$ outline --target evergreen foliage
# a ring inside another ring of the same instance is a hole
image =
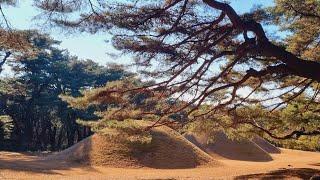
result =
[[[259,7],[245,14],[237,14],[229,4],[219,0],[172,0],[136,1],[127,0],[115,1],[99,1],[42,0],[34,2],[36,6],[43,10],[43,17],[47,17],[50,27],[57,26],[67,30],[93,33],[102,32],[111,32],[113,46],[125,54],[133,55],[134,63],[143,77],[151,78],[153,82],[145,82],[124,71],[122,67],[117,66],[103,67],[90,60],[82,61],[55,47],[60,43],[47,36],[31,30],[19,31],[11,28],[4,13],[1,11],[0,36],[0,73],[5,63],[9,64],[15,76],[0,79],[0,116],[12,118],[13,126],[10,131],[10,140],[21,150],[56,150],[69,146],[91,133],[90,129],[76,124],[91,125],[95,128],[102,127],[120,130],[124,133],[135,132],[135,126],[125,120],[130,119],[152,119],[156,121],[154,125],[171,125],[188,126],[195,130],[208,132],[223,129],[232,137],[259,134],[287,147],[317,150],[316,144],[320,133],[319,125],[320,62],[319,58],[320,42],[320,5],[318,0],[275,0],[274,6],[266,9]],[[285,38],[271,38],[265,30],[268,25],[275,25],[286,34]],[[7,138],[7,126],[8,122],[1,122],[0,138]],[[1,10],[4,5],[16,5],[16,0],[0,0]],[[305,143],[310,138],[314,143]],[[292,138],[296,140],[277,141]],[[98,123],[91,122],[100,119]],[[128,130],[127,125],[133,126]],[[111,83],[107,82],[122,79]]]
[[[128,74],[119,66],[104,67],[99,65],[91,60],[83,61],[69,55],[68,52],[56,48],[59,43],[46,35],[31,31],[28,35],[30,43],[39,50],[35,56],[24,55],[20,56],[18,61],[14,60],[9,62],[15,76],[1,79],[1,114],[8,115],[12,118],[14,126],[12,132],[11,144],[15,146],[13,149],[20,150],[57,150],[65,148],[86,137],[92,133],[88,127],[79,126],[76,122],[76,118],[83,117],[94,119],[97,118],[90,110],[86,111],[77,111],[69,108],[67,104],[58,97],[62,94],[68,94],[74,96],[79,96],[83,90],[104,86],[107,82],[120,79]]]

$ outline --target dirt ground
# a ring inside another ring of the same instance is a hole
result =
[[[260,162],[244,161],[221,159],[219,160],[224,165],[216,167],[207,167],[188,169],[152,169],[148,168],[130,169],[114,168],[79,166],[76,164],[72,164],[61,161],[43,161],[41,156],[35,156],[28,154],[5,152],[0,152],[0,179],[30,179],[34,180],[39,179],[43,179],[47,180],[52,179],[73,179],[77,180],[88,179],[135,179],[146,180],[165,179],[169,180],[174,179],[308,179],[312,176],[319,173],[320,175],[320,153],[299,151],[282,149],[282,154],[272,154],[273,161],[265,162]]]

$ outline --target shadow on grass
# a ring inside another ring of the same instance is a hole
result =
[[[315,163],[317,164],[311,164],[309,165],[316,166],[320,166],[320,163]]]
[[[197,139],[194,135],[185,135],[186,138],[191,142],[207,153],[210,154],[215,154],[230,160],[250,161],[255,162],[268,162],[273,160],[271,156],[249,140],[240,140],[238,141],[229,139],[224,133],[220,132],[219,132],[215,134],[214,141],[213,143],[202,142]]]
[[[55,171],[59,170],[69,170],[72,168],[80,168],[87,170],[91,172],[96,171],[94,168],[85,166],[85,167],[78,164],[73,163],[69,163],[62,161],[52,161],[44,160],[39,157],[31,156],[27,158],[18,158],[20,157],[13,158],[7,159],[9,158],[0,158],[0,171],[3,170],[7,170],[21,172],[27,172],[43,174],[62,175],[64,175]]]
[[[266,180],[275,179],[293,178],[308,179],[317,174],[320,174],[320,170],[308,168],[294,168],[292,169],[282,169],[266,173],[254,174],[245,175],[236,177],[235,179],[237,180],[256,179]]]
[[[63,158],[58,159],[54,159],[47,158],[55,153],[60,154],[63,152],[69,152],[74,146],[61,152],[52,153],[36,152],[22,152],[18,153],[12,152],[0,152],[0,173],[2,169],[3,170],[15,171],[20,172],[24,172],[42,174],[59,175],[63,175],[62,173],[56,171],[66,170],[70,170],[74,168],[80,168],[85,171],[91,172],[95,172],[99,173],[99,171],[92,167],[77,162],[67,161],[69,155],[67,154],[62,157]],[[86,147],[88,152],[92,148],[92,144],[90,140],[82,146]]]
[[[63,170],[69,170],[73,168],[80,168],[86,171],[94,172],[98,172],[97,170],[92,167],[88,166],[84,166],[78,163],[74,162],[70,162],[63,160],[47,160],[46,157],[51,154],[49,153],[36,153],[24,152],[20,153],[8,152],[0,152],[0,173],[2,171],[1,170],[5,170],[21,172],[36,173],[41,174],[62,175],[64,175],[59,172],[56,171]],[[89,148],[91,148],[91,144],[88,144]]]

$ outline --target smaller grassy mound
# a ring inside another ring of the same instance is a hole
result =
[[[266,152],[257,145],[251,141],[243,139],[241,140],[232,140],[227,137],[225,133],[221,132],[215,132],[213,141],[209,141],[209,137],[204,134],[186,134],[185,136],[188,140],[192,142],[200,148],[216,159],[221,158],[231,159],[235,160],[252,161],[263,162],[272,160],[272,157]]]
[[[259,136],[255,136],[252,140],[252,142],[254,142],[256,144],[265,151],[272,154],[277,154],[281,153],[281,150],[272,144],[270,143],[266,140]]]
[[[151,122],[130,120],[122,122],[112,122],[92,136],[63,151],[47,157],[49,159],[62,160],[90,165],[113,167],[130,168],[145,167],[169,169],[178,168],[192,168],[204,165],[218,165],[219,163],[215,161],[207,154],[187,140],[182,136],[173,130],[165,126],[153,128],[149,131],[145,131],[146,127],[150,126]]]

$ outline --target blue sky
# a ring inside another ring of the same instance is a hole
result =
[[[57,30],[50,31],[41,29],[39,29],[43,32],[49,33],[54,39],[61,41],[61,48],[66,49],[73,55],[75,55],[82,59],[91,59],[96,61],[103,65],[109,62],[121,62],[125,63],[126,58],[122,58],[122,61],[118,59],[112,59],[112,57],[108,56],[107,53],[112,53],[115,51],[110,44],[105,42],[108,38],[107,34],[101,34],[103,33],[95,34],[79,33],[71,34],[67,34],[64,32]],[[13,28],[22,29],[38,29],[41,27],[37,25],[37,20],[31,20],[39,13],[32,5],[32,0],[20,0],[17,7],[4,8],[4,11],[7,16],[10,23]],[[271,6],[274,0],[233,0],[231,5],[235,8],[238,13],[248,12],[255,5],[260,4],[266,6]]]

